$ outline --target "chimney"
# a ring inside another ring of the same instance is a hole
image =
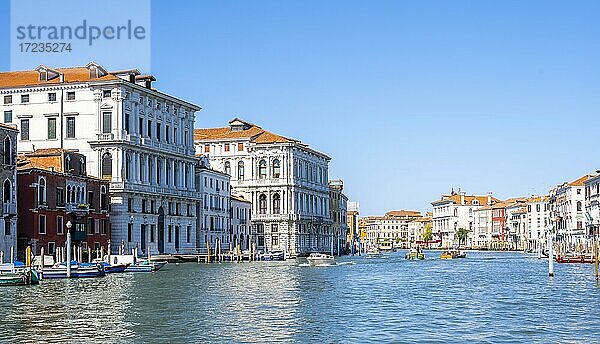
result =
[[[60,73],[62,74],[59,74],[59,83],[64,83],[65,79],[64,78],[64,73]]]
[[[135,83],[135,74],[131,73],[130,75],[129,73],[129,82],[134,83]]]
[[[459,188],[460,198],[460,204],[463,205],[465,204],[465,197],[464,193],[460,193],[460,189]]]
[[[151,79],[147,78],[146,80],[145,78],[145,86],[147,89],[151,89],[151,81],[152,83]]]

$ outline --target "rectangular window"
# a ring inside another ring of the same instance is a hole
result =
[[[277,233],[278,231],[278,224],[272,224],[271,227],[271,232],[273,233]]]
[[[112,95],[112,91],[110,90],[103,90],[103,98],[110,98]]]
[[[172,242],[172,225],[168,225],[168,241],[169,243]]]
[[[210,145],[205,145],[204,148],[204,152],[206,153],[210,152]]]
[[[157,123],[156,126],[156,137],[158,141],[161,141],[161,125],[162,127],[161,123]]]
[[[138,122],[139,128],[138,127],[139,134],[140,136],[144,136],[143,123],[143,119],[141,116],[139,119],[139,124]]]
[[[108,232],[108,227],[109,223],[107,219],[102,219],[101,222],[101,233],[102,235],[106,235]]]
[[[170,126],[168,125],[167,124],[165,128],[166,138],[166,142],[169,143],[170,143]]]
[[[56,118],[48,118],[47,134],[47,138],[52,140],[57,138],[56,131]]]
[[[58,207],[61,207],[65,205],[64,193],[64,189],[59,187],[57,187],[56,190],[56,202]]]
[[[29,119],[22,119],[21,122],[20,130],[21,140],[25,141],[29,140]]]
[[[4,234],[7,235],[11,235],[11,221],[5,220],[4,225],[5,229]]]
[[[150,120],[148,120],[147,132],[147,136],[148,138],[152,138],[152,121]]]
[[[67,100],[71,101],[75,100],[75,93],[73,90],[72,92],[68,92],[66,93],[67,99]]]
[[[48,249],[47,254],[52,255],[56,252],[55,251],[56,246],[55,242],[48,242]]]
[[[67,127],[66,138],[75,138],[76,133],[75,128],[76,130],[75,123],[75,117],[67,117]]]
[[[94,225],[94,219],[89,217],[87,226],[88,231],[88,235],[93,235],[95,230]]]
[[[129,113],[125,113],[124,123],[125,129],[125,130],[128,134],[130,131],[130,115]]]
[[[190,243],[191,239],[192,226],[191,228],[191,226],[187,226],[186,235],[187,243]]]
[[[94,199],[94,195],[93,191],[88,191],[88,196],[87,200],[90,209],[95,209]]]
[[[12,95],[7,95],[5,96],[4,97],[4,104],[12,104]]]
[[[48,101],[52,101],[50,102],[56,101],[56,93],[48,93]]]
[[[155,225],[153,224],[151,225],[150,226],[150,242],[154,242],[155,240]]]
[[[29,94],[24,94],[26,95],[21,95],[21,103],[29,103]]]
[[[128,227],[127,238],[128,242],[131,242],[132,240],[132,231],[133,225],[132,223],[128,223]]]
[[[57,234],[59,235],[63,235],[64,233],[64,221],[63,216],[57,216],[56,223],[57,221]]]
[[[38,229],[38,233],[41,234],[46,234],[46,216],[44,215],[39,215]]]
[[[12,123],[12,111],[4,111],[4,123]]]
[[[110,112],[103,112],[102,117],[103,121],[102,128],[102,133],[111,133],[112,129],[112,113]]]
[[[224,150],[225,152],[229,152],[230,150],[230,146],[227,142],[227,144],[224,144]]]
[[[271,246],[276,247],[278,246],[278,236],[274,235],[273,234],[271,242]]]
[[[128,212],[134,212],[134,199],[132,198],[128,198]]]
[[[93,221],[94,225],[94,234],[99,234],[100,232],[100,221],[101,220],[97,219]]]
[[[242,143],[238,143],[238,151],[243,151],[244,148],[244,144]]]

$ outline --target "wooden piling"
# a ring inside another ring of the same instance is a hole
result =
[[[40,265],[42,269],[44,267],[45,257],[44,247],[41,247],[41,263]]]

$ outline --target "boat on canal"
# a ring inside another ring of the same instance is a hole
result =
[[[367,258],[379,258],[383,257],[383,254],[380,249],[376,247],[372,247],[368,249],[366,253],[367,254]]]
[[[76,261],[71,261],[71,274],[70,278],[90,278],[101,277],[105,275],[104,267],[100,264],[80,264]],[[51,267],[41,269],[43,279],[56,279],[67,278],[67,268],[66,263],[58,263]]]
[[[406,253],[405,258],[407,260],[424,260],[425,258],[424,253],[418,249],[412,248]]]
[[[35,285],[39,284],[40,278],[40,272],[34,269],[29,268],[16,272],[4,272],[0,273],[0,286],[16,286]]]
[[[14,263],[6,263],[0,264],[0,274],[5,273],[12,273],[21,272],[25,270],[25,265],[24,263],[19,261],[15,261]]]
[[[453,249],[451,250],[446,250],[440,255],[440,259],[451,259],[466,258],[466,252],[461,251],[457,249]]]
[[[557,263],[582,263],[593,264],[595,259],[591,256],[582,255],[576,254],[569,254],[564,256],[560,255],[556,256],[556,259],[555,259]]]
[[[127,266],[124,271],[125,272],[154,272],[159,270],[164,267],[167,263],[166,261],[157,261],[143,260]]]
[[[311,253],[307,258],[308,263],[312,266],[331,266],[336,264],[334,256],[328,254],[320,253]]]

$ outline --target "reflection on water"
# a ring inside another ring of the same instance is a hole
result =
[[[162,271],[150,274],[117,274],[98,279],[43,281],[40,286],[0,288],[0,340],[8,342],[20,341],[77,342],[93,341],[116,342],[342,342],[436,342],[459,341],[520,342],[595,341],[600,330],[597,314],[600,303],[591,265],[556,265],[556,278],[547,278],[547,262],[530,256],[514,253],[470,252],[467,259],[446,261],[435,259],[420,261],[405,261],[403,251],[378,259],[359,257],[344,257],[337,266],[315,268],[299,266],[291,262],[271,262],[169,265]],[[440,252],[425,252],[428,258],[438,256]]]

